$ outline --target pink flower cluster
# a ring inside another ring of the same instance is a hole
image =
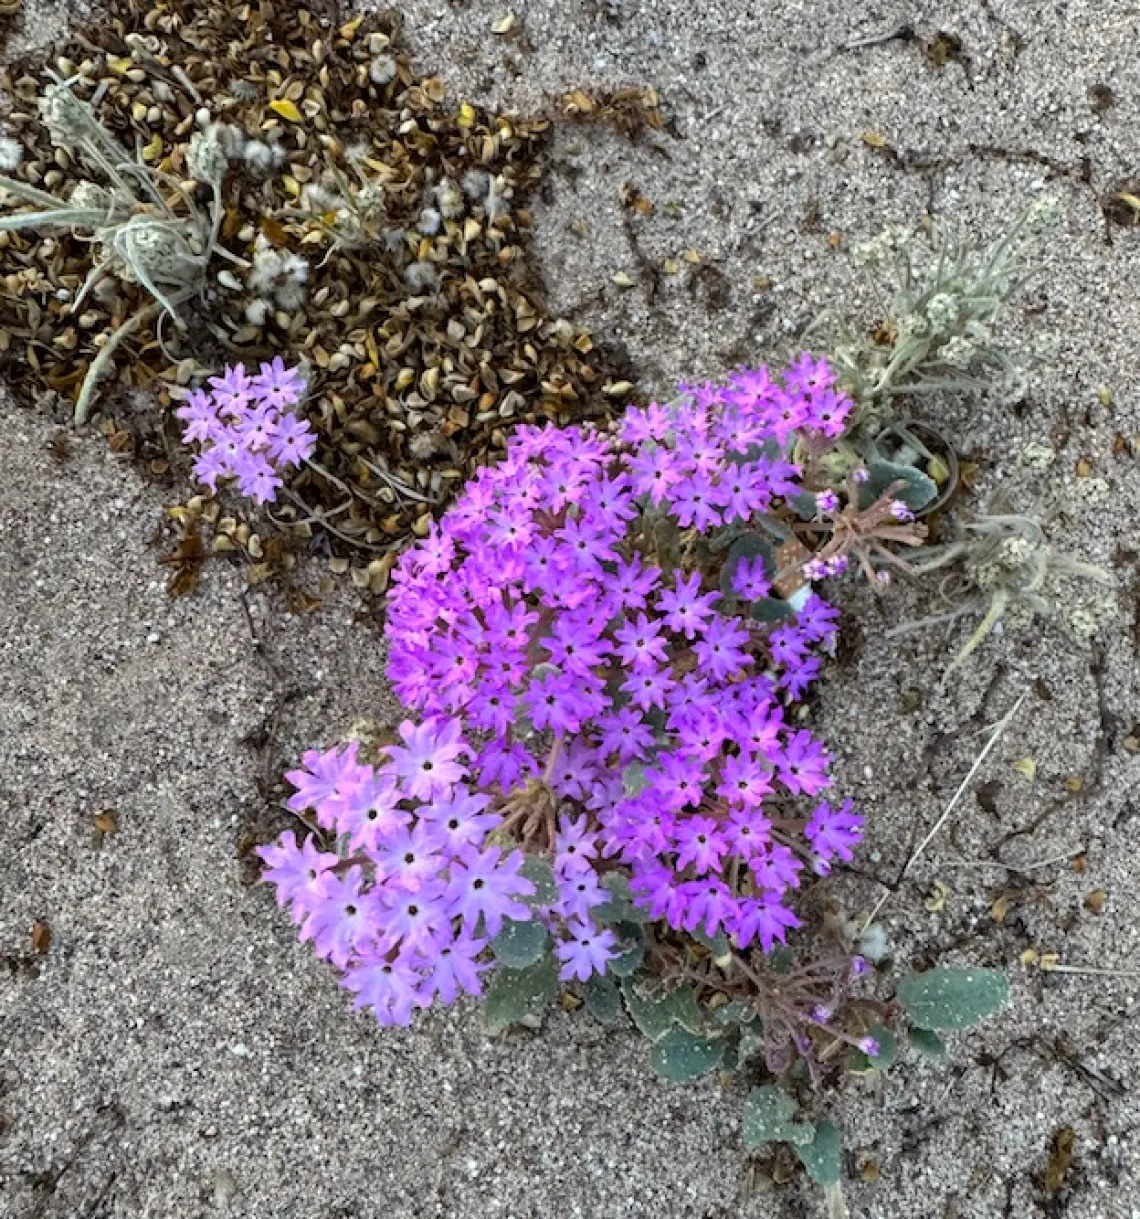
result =
[[[287,835],[262,851],[270,880],[317,951],[345,973],[344,982],[385,1023],[406,1023],[415,1009],[480,991],[489,942],[509,920],[543,924],[566,981],[603,973],[622,948],[612,923],[612,872],[628,878],[637,905],[675,930],[727,938],[738,950],[773,949],[799,921],[790,902],[806,868],[820,874],[851,856],[863,823],[847,801],[837,807],[818,798],[831,785],[824,748],[787,713],[809,688],[835,638],[837,612],[807,588],[790,615],[773,624],[758,611],[772,594],[762,557],[738,558],[726,572],[704,570],[708,540],[748,532],[803,491],[791,455],[798,435],[819,447],[841,430],[851,403],[835,393],[829,368],[805,356],[779,379],[762,369],[738,373],[727,386],[688,387],[677,404],[628,411],[611,435],[585,429],[519,428],[501,464],[480,471],[457,502],[395,569],[388,613],[389,673],[399,695],[425,718],[400,726],[404,742],[376,769],[359,763],[354,749],[306,754],[289,807],[314,810],[320,826],[338,839],[337,854]],[[524,851],[544,855],[555,885],[540,901],[528,877]]]
[[[640,903],[675,929],[727,934],[741,949],[757,941],[766,952],[799,922],[788,901],[805,864],[823,873],[836,858],[849,859],[862,822],[849,807],[820,804],[806,820],[769,811],[795,796],[817,797],[829,784],[826,753],[810,733],[787,722],[785,707],[803,696],[820,669],[815,650],[833,644],[837,612],[811,595],[792,619],[774,627],[721,609],[722,594],[687,555],[697,534],[744,525],[800,491],[797,468],[784,458],[794,429],[830,435],[840,428],[851,403],[831,392],[831,371],[805,357],[779,383],[763,369],[736,375],[728,387],[703,386],[687,391],[679,405],[627,411],[615,439],[581,429],[520,428],[500,465],[482,470],[428,538],[404,556],[394,576],[388,621],[390,675],[401,698],[428,715],[458,716],[482,744],[472,763],[479,787],[509,792],[542,774],[600,842],[601,866],[625,865]],[[682,560],[667,570],[650,560],[659,529],[678,532]],[[756,565],[731,574],[736,592],[750,601],[768,592]]]
[[[279,356],[251,377],[242,364],[227,368],[223,376],[210,378],[210,392],[194,391],[175,413],[185,424],[184,443],[199,442],[201,448],[193,464],[197,481],[215,492],[219,479],[236,478],[239,491],[259,504],[274,501],[283,482],[278,472],[281,468],[299,465],[313,453],[317,441],[308,423],[286,409],[299,403],[304,391],[304,381],[298,369],[287,369]]]
[[[429,721],[418,726],[405,721],[400,730],[405,745],[389,747],[387,761],[377,768],[357,761],[357,746],[304,754],[303,767],[286,775],[297,790],[287,803],[295,812],[314,811],[318,824],[344,843],[345,855],[319,851],[311,835],[300,846],[291,832],[259,851],[267,866],[263,878],[276,886],[278,904],[289,905],[303,941],[312,941],[316,953],[344,972],[343,985],[357,995],[356,1006],[372,1008],[381,1024],[407,1024],[416,1008],[453,1003],[460,993],[481,994],[480,974],[490,966],[478,958],[507,919],[527,921],[533,913],[520,899],[535,893],[534,884],[518,872],[524,855],[485,844],[487,836],[503,819],[489,809],[491,797],[471,791],[463,782],[468,772],[460,759],[469,752],[457,722]]]

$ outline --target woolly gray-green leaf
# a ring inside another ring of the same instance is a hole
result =
[[[672,1027],[653,1047],[650,1057],[651,1066],[657,1075],[668,1082],[679,1083],[689,1081],[716,1069],[724,1058],[725,1043],[723,1039],[697,1037],[679,1027]]]
[[[519,872],[535,886],[535,893],[521,899],[532,908],[551,905],[558,900],[558,890],[551,864],[546,860],[534,855],[527,855],[520,867]]]
[[[796,1152],[811,1178],[822,1187],[836,1186],[839,1182],[842,1174],[842,1140],[839,1128],[830,1122],[822,1122],[815,1129],[814,1137],[808,1143],[795,1146]]]
[[[869,1035],[877,1042],[879,1049],[879,1054],[868,1057],[871,1066],[879,1070],[885,1070],[891,1066],[897,1057],[897,1040],[893,1033],[879,1023],[869,1029]]]
[[[558,994],[558,969],[556,960],[550,954],[524,970],[515,970],[504,967],[497,972],[487,988],[484,1006],[485,1021],[489,1031],[498,1032],[513,1023],[537,1016]]]
[[[868,479],[859,489],[859,505],[862,510],[869,507],[877,500],[895,483],[904,483],[894,493],[894,497],[902,501],[914,512],[918,512],[936,499],[938,495],[938,485],[926,474],[914,466],[892,462],[882,458],[876,458],[867,462]]]
[[[941,1039],[934,1033],[927,1029],[916,1027],[911,1027],[908,1032],[908,1040],[911,1047],[917,1052],[923,1056],[939,1061],[945,1058],[945,1046]]]
[[[610,925],[620,923],[644,924],[651,921],[651,916],[648,911],[638,905],[633,901],[628,878],[622,872],[611,872],[603,876],[599,884],[612,895],[607,901],[593,908],[590,913],[596,921]]]
[[[617,978],[627,978],[632,976],[642,964],[645,955],[644,938],[641,927],[636,924],[619,922],[614,927],[622,947],[618,954],[607,962],[607,972]]]
[[[756,1009],[752,1004],[742,1000],[733,1000],[715,1009],[713,1017],[715,1023],[722,1026],[743,1025],[752,1022],[756,1014]]]
[[[810,1123],[798,1123],[793,1120],[796,1110],[796,1102],[784,1091],[773,1084],[752,1089],[746,1102],[743,1131],[745,1144],[751,1150],[768,1143],[784,1141],[800,1146],[811,1142],[815,1134],[815,1127]]]
[[[621,987],[628,1011],[635,1025],[650,1041],[658,1042],[678,1023],[692,1031],[694,1016],[699,1017],[699,1009],[692,987],[683,986],[662,996],[654,997],[641,994],[631,978],[623,978]]]
[[[991,969],[940,968],[902,978],[898,987],[898,1001],[918,1027],[929,1030],[959,1030],[968,1028],[1001,1009],[1008,1001],[1010,993],[1009,983],[1003,972]]]
[[[545,954],[549,938],[545,927],[538,920],[518,921],[506,919],[499,933],[491,941],[490,945],[497,959],[504,965],[512,969],[521,970],[534,964]]]
[[[751,604],[750,614],[754,620],[764,623],[772,623],[795,617],[795,609],[788,601],[777,598],[766,598]]]
[[[741,1026],[740,1040],[737,1049],[738,1062],[743,1063],[764,1048],[765,1038],[762,1021],[758,1018],[747,1024]]]
[[[583,986],[583,996],[587,1010],[602,1024],[613,1025],[620,1021],[622,1008],[621,996],[617,986],[609,977],[593,974]]]

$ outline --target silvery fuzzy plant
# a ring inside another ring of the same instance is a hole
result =
[[[1011,298],[1031,280],[1041,245],[1059,222],[1059,206],[1054,198],[1042,195],[1027,207],[1007,231],[989,243],[971,245],[961,237],[936,231],[931,249],[920,254],[910,234],[895,228],[855,249],[856,259],[867,266],[893,269],[894,292],[880,333],[888,342],[847,335],[831,356],[840,384],[856,404],[846,432],[820,463],[826,476],[837,483],[859,466],[870,474],[861,494],[869,504],[889,486],[917,517],[931,514],[948,502],[959,479],[953,446],[930,422],[900,419],[895,410],[896,399],[932,393],[994,393],[1010,401],[1021,394],[1026,378],[1008,350],[994,339],[991,327]],[[956,670],[1001,621],[1011,618],[1063,617],[1066,628],[1079,639],[1093,635],[1116,611],[1113,594],[1101,592],[1059,614],[1058,581],[1067,577],[1091,586],[1114,583],[1106,571],[1063,554],[1050,545],[1037,521],[1005,510],[993,510],[956,526],[953,541],[925,548],[898,565],[917,575],[950,569],[942,586],[951,609],[896,629],[895,634],[976,615],[978,623],[943,675]]]
[[[66,201],[10,177],[0,177],[0,190],[35,209],[0,217],[0,231],[71,232],[96,243],[100,254],[70,308],[76,313],[89,293],[108,275],[142,286],[153,299],[113,331],[88,369],[74,411],[77,426],[85,422],[94,390],[118,346],[145,323],[167,315],[180,330],[186,327],[178,308],[203,292],[207,269],[216,253],[241,264],[217,243],[224,212],[220,188],[228,162],[216,129],[210,127],[191,141],[188,169],[193,178],[211,188],[209,205],[204,211],[174,178],[131,155],[102,124],[91,105],[74,95],[70,83],[57,77],[40,98],[39,111],[54,143],[78,154],[87,168],[106,182],[80,181]]]
[[[1048,542],[1040,525],[1026,516],[991,511],[959,526],[955,540],[923,549],[907,563],[911,571],[922,574],[956,567],[943,584],[943,593],[954,606],[950,610],[895,629],[888,634],[902,634],[928,626],[952,622],[964,616],[979,617],[977,625],[946,671],[944,679],[964,662],[1003,619],[1010,617],[1057,617],[1058,581],[1067,576],[1089,586],[1112,586],[1113,577],[1103,569],[1059,552]],[[1111,592],[1103,592],[1070,608],[1063,625],[1077,638],[1089,638],[1116,614],[1116,602]]]
[[[906,479],[908,486],[903,498],[915,513],[930,512],[937,501],[946,499],[955,482],[951,449],[928,422],[919,428],[898,419],[896,399],[933,393],[993,393],[1013,401],[1024,391],[1025,375],[1008,350],[993,337],[992,326],[1014,295],[1031,281],[1040,247],[1059,222],[1060,210],[1056,199],[1042,195],[1027,207],[1007,231],[988,243],[972,244],[961,235],[935,228],[932,246],[916,242],[910,232],[896,227],[855,248],[854,257],[864,265],[889,271],[894,291],[877,338],[846,333],[830,355],[841,385],[856,405],[844,440],[828,458],[834,477],[841,479],[856,465],[864,465],[880,480]],[[933,453],[928,443],[933,437],[937,442]]]
[[[891,404],[899,396],[937,392],[1003,392],[1014,397],[1024,388],[1024,373],[1006,348],[994,340],[990,327],[1017,292],[1032,280],[1040,246],[1060,220],[1059,204],[1052,196],[1041,196],[1027,207],[1005,233],[985,244],[970,244],[963,235],[935,228],[930,249],[921,249],[907,230],[891,229],[855,248],[854,257],[863,265],[891,271],[895,289],[887,312],[886,344],[849,336],[836,347],[832,360],[840,381],[857,403],[854,424],[880,426],[892,417]]]

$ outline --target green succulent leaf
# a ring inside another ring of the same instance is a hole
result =
[[[808,491],[801,491],[787,501],[801,519],[810,521],[816,517],[819,511],[816,495]]]
[[[755,1009],[753,1005],[743,1000],[733,1000],[716,1009],[713,1018],[715,1023],[722,1026],[743,1025],[751,1023],[755,1017]]]
[[[538,920],[518,921],[506,919],[499,933],[491,941],[490,945],[495,956],[502,964],[512,969],[521,970],[536,963],[546,952],[549,940],[546,928]]]
[[[645,953],[643,934],[639,925],[630,923],[617,923],[615,929],[622,944],[627,946],[607,963],[607,973],[619,978],[627,978],[632,976],[644,961]]]
[[[653,997],[641,994],[632,978],[622,978],[621,988],[631,1019],[644,1036],[655,1043],[661,1040],[674,1026],[678,1024],[692,1032],[700,1033],[704,1027],[703,1017],[692,988],[687,986],[680,987],[663,996]]]
[[[785,1092],[775,1085],[766,1085],[752,1090],[746,1102],[743,1133],[746,1146],[751,1150],[772,1142],[787,1141],[798,1147],[810,1143],[816,1134],[814,1124],[795,1122],[796,1102]]]
[[[896,498],[901,499],[913,512],[918,512],[934,501],[939,494],[937,484],[928,475],[914,466],[889,461],[883,458],[875,458],[867,461],[868,480],[859,487],[859,509],[867,509],[886,492],[892,485],[901,481],[905,484],[894,493]]]
[[[533,908],[550,905],[558,901],[558,890],[551,864],[545,859],[529,854],[520,867],[519,873],[535,885],[535,893],[523,898],[524,903]]]
[[[727,935],[722,931],[718,931],[716,935],[711,937],[705,934],[699,927],[691,932],[692,937],[712,954],[713,958],[719,962],[729,954],[731,949]]]
[[[615,983],[609,977],[593,974],[583,986],[583,996],[586,1008],[603,1025],[615,1025],[621,1021],[622,1005],[620,991]]]
[[[738,1062],[743,1063],[763,1049],[765,1042],[764,1031],[762,1021],[758,1018],[748,1024],[741,1027],[741,1033],[737,1051]]]
[[[782,945],[774,948],[767,955],[767,961],[770,968],[777,973],[784,974],[789,973],[794,963],[794,955],[790,949]]]
[[[636,795],[646,787],[648,783],[645,772],[646,768],[643,763],[632,762],[622,771],[622,784],[625,795],[631,797]]]
[[[916,1027],[911,1027],[908,1032],[908,1039],[910,1046],[923,1056],[939,1061],[945,1058],[946,1051],[944,1043],[936,1034],[927,1029]]]
[[[628,877],[622,872],[610,872],[601,878],[600,885],[612,895],[607,901],[592,909],[591,914],[595,921],[610,925],[620,923],[644,924],[651,921],[651,916],[648,911],[634,902],[631,892]]]
[[[796,1145],[795,1150],[812,1180],[824,1188],[839,1185],[842,1173],[842,1138],[838,1127],[830,1122],[822,1122],[815,1129],[814,1136],[809,1143]]]
[[[484,1006],[485,1021],[489,1032],[498,1032],[510,1025],[540,1014],[555,998],[559,990],[557,961],[549,954],[526,969],[518,970],[503,967],[497,972],[487,988]]]
[[[766,623],[778,622],[795,616],[795,609],[791,603],[786,600],[775,598],[766,598],[761,600],[751,603],[750,614],[755,621]]]
[[[869,1069],[886,1070],[893,1064],[897,1056],[897,1040],[893,1033],[879,1023],[869,1028],[868,1035],[874,1038],[879,1046],[879,1052],[876,1056],[864,1055],[859,1055],[866,1060],[866,1064]]]
[[[714,1070],[720,1065],[724,1058],[725,1044],[723,1038],[705,1038],[695,1036],[680,1027],[673,1027],[654,1045],[650,1055],[651,1066],[657,1075],[668,1082],[679,1083],[689,1081]]]
[[[918,1027],[929,1030],[960,1030],[968,1028],[1001,1009],[1009,1001],[1010,991],[1008,980],[1002,971],[982,968],[940,968],[902,978],[898,987],[898,1001]]]

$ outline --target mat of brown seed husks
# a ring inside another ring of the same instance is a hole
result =
[[[3,72],[0,117],[19,158],[11,177],[66,200],[92,172],[43,122],[42,97],[62,79],[154,176],[176,212],[208,201],[209,189],[189,175],[192,142],[208,133],[224,153],[218,257],[210,260],[201,299],[188,303],[184,331],[155,314],[114,352],[114,374],[99,385],[100,424],[116,449],[143,458],[155,474],[184,469],[174,408],[189,386],[228,363],[255,364],[276,354],[311,365],[312,382],[305,408],[320,438],[313,462],[294,475],[271,514],[268,539],[222,515],[218,503],[197,496],[175,511],[185,530],[173,591],[188,591],[200,555],[199,523],[210,523],[216,549],[245,549],[252,581],[265,578],[314,527],[342,570],[351,551],[358,583],[382,591],[396,548],[426,525],[475,467],[495,457],[512,424],[605,417],[632,389],[584,331],[544,312],[540,281],[529,256],[527,200],[542,177],[541,151],[551,120],[493,116],[449,98],[441,78],[418,79],[400,45],[400,17],[390,11],[346,18],[330,6],[260,3],[232,6],[203,0],[115,0],[98,20],[46,54],[16,63]],[[154,302],[129,274],[106,275],[73,307],[101,254],[88,234],[0,232],[0,362],[15,391],[35,400],[49,390],[74,403],[92,361],[117,328]],[[660,123],[654,94],[631,90],[611,101],[615,121]],[[552,105],[552,114],[596,118],[607,108],[578,92]],[[149,391],[142,410],[127,409],[130,389]],[[5,211],[25,206],[8,196]]]

